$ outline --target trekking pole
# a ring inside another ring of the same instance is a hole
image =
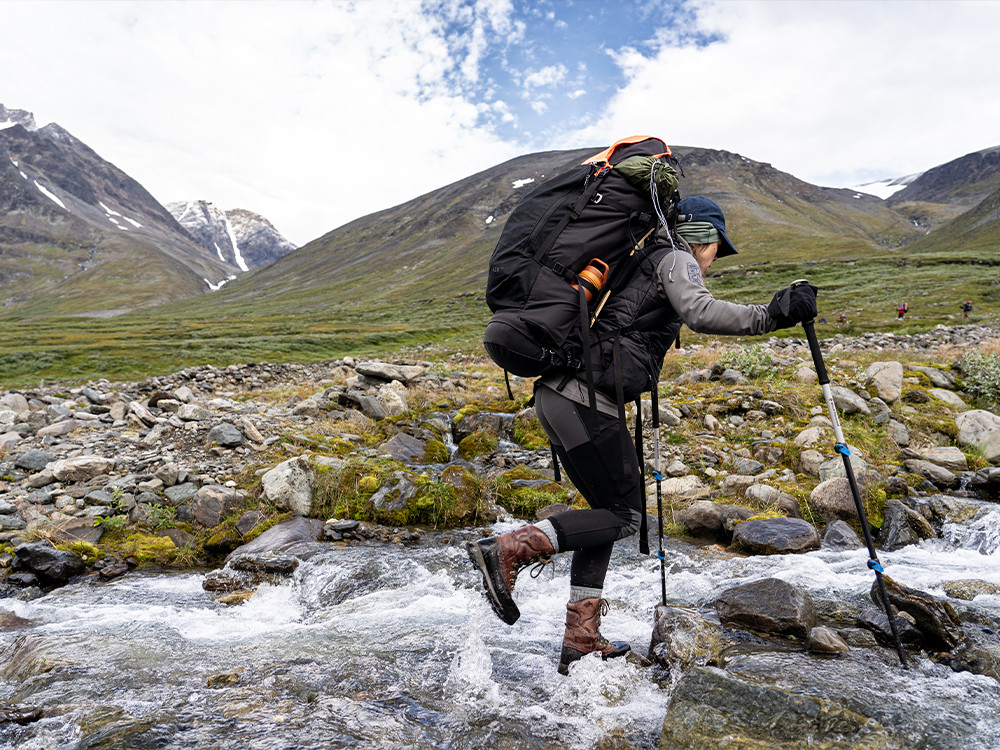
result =
[[[878,560],[866,515],[850,459],[850,451],[845,441],[829,383],[829,379],[812,320],[802,322],[809,345],[815,367],[833,427],[836,441],[835,450],[842,456],[846,474],[862,528],[869,555],[868,566],[874,572],[883,605],[901,665],[904,669],[908,668],[906,657],[896,625],[886,588],[882,577],[884,570]]]
[[[656,493],[658,517],[658,556],[660,565],[661,583],[661,604],[666,607],[665,566],[665,558],[663,546],[663,518],[662,489],[661,485],[662,479],[660,465],[661,457],[660,452],[659,429],[658,383],[654,383],[651,394],[654,449],[654,470],[653,475],[656,481]]]

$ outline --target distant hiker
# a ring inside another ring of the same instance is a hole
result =
[[[846,315],[846,314],[841,313],[839,317],[838,322],[842,325],[846,325],[850,322],[849,321]]]
[[[968,314],[973,308],[972,301],[968,300],[963,303],[962,307],[963,313],[963,318],[968,318]]]
[[[827,324],[827,321],[825,317],[820,317],[817,322],[820,324]]]
[[[572,551],[569,600],[558,671],[567,675],[570,664],[595,651],[604,659],[625,655],[630,649],[629,644],[605,639],[599,631],[602,615],[608,611],[603,589],[614,543],[638,532],[645,513],[644,488],[636,451],[628,448],[631,439],[616,399],[603,392],[596,392],[596,411],[590,410],[591,396],[581,370],[568,369],[543,375],[534,385],[536,414],[569,477],[591,507],[586,510],[569,510],[503,534],[465,544],[471,560],[482,575],[485,594],[497,616],[509,625],[521,616],[512,594],[519,570],[532,563],[546,563],[553,554]],[[816,288],[805,283],[777,291],[769,305],[741,305],[715,299],[702,281],[715,259],[737,253],[725,232],[725,219],[719,206],[707,197],[693,196],[677,203],[679,218],[675,234],[660,225],[652,251],[645,254],[653,278],[652,293],[635,315],[651,310],[658,313],[656,331],[649,331],[657,355],[652,376],[654,388],[665,354],[681,321],[697,332],[733,335],[760,335],[813,318],[816,314]],[[618,296],[626,297],[635,279]]]
[[[903,319],[905,315],[908,310],[908,305],[904,302],[897,305],[897,319]]]

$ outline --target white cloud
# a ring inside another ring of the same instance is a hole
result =
[[[546,88],[560,84],[566,78],[568,71],[565,65],[557,64],[558,65],[546,66],[537,70],[530,70],[525,73],[523,84],[526,92],[530,94],[534,89],[541,88]]]
[[[626,80],[598,123],[564,138],[575,145],[608,142],[627,134],[652,131],[672,144],[729,149],[816,183],[838,186],[921,171],[962,155],[1000,143],[1000,109],[996,73],[1000,65],[1000,2],[819,2],[701,3],[700,30],[722,34],[725,40],[705,46],[664,46],[646,57],[635,49],[618,50],[614,56]]]
[[[244,207],[263,213],[294,242],[304,243],[360,215],[385,208],[517,155],[519,151],[478,124],[479,109],[454,80],[473,81],[484,34],[518,35],[519,27],[509,20],[510,3],[485,0],[470,10],[442,1],[431,16],[422,4],[398,0],[366,3],[1,3],[8,39],[0,48],[0,69],[5,70],[1,103],[33,111],[40,122],[57,122],[147,187],[160,202],[206,198],[227,208]],[[474,13],[478,26],[467,39],[453,40],[446,25],[450,10]],[[60,55],[34,55],[41,38]],[[467,56],[459,65],[455,50]]]

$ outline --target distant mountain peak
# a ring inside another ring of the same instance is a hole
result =
[[[244,209],[223,210],[208,200],[171,202],[166,207],[178,222],[197,241],[220,260],[242,272],[271,263],[295,249],[295,245],[282,236],[268,219],[254,212]]]
[[[16,125],[20,125],[30,131],[36,131],[37,127],[32,113],[25,110],[13,109],[8,109],[2,104],[0,104],[0,130]]]

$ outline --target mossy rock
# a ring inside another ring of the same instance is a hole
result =
[[[527,450],[540,450],[547,449],[549,445],[548,437],[533,411],[520,413],[514,420],[512,430],[513,441]]]
[[[112,546],[110,550],[108,545],[104,545],[105,552],[113,551],[115,556],[126,557],[131,557],[141,565],[148,564],[169,564],[176,555],[177,549],[171,538],[136,532],[129,534],[123,539]]]
[[[452,464],[442,471],[441,482],[455,489],[454,506],[451,515],[451,522],[455,525],[470,525],[494,523],[497,519],[497,514],[493,507],[484,497],[480,480],[475,474],[464,467]]]
[[[424,463],[433,463],[440,464],[447,463],[450,458],[450,454],[448,449],[444,442],[436,439],[426,441],[423,459]]]
[[[464,459],[468,459],[491,453],[499,447],[499,440],[497,435],[491,431],[483,430],[476,430],[461,441],[458,447],[458,456]]]
[[[497,502],[514,515],[523,518],[535,518],[538,511],[549,505],[570,502],[570,492],[550,478],[523,466],[522,465],[500,475],[497,479]]]

